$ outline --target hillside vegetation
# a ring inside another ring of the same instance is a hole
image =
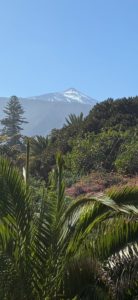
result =
[[[130,174],[131,176],[136,174],[138,170],[138,163],[137,146],[138,140],[137,136],[138,122],[138,97],[125,99],[127,98],[112,100],[114,99],[109,99],[103,102],[96,104],[87,117],[75,123],[71,122],[59,130],[53,129],[50,136],[48,145],[40,151],[38,156],[37,152],[31,159],[30,171],[32,176],[36,177],[39,179],[43,179],[47,182],[49,173],[53,168],[56,162],[55,156],[57,152],[61,152],[64,158],[65,178],[70,178],[70,182],[72,182],[71,177],[80,178],[80,176],[89,174],[93,170],[97,171],[103,169],[109,172],[118,172],[126,175]],[[21,157],[15,162],[19,168],[24,164],[23,157]],[[41,136],[38,141],[41,143]]]

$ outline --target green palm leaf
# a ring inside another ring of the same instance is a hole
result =
[[[132,205],[138,205],[138,186],[136,185],[126,185],[126,186],[115,188],[114,188],[106,194],[117,203],[115,204],[121,205],[125,204]]]
[[[48,147],[49,143],[49,136],[48,136],[45,138],[41,136],[36,135],[35,137],[38,139],[32,138],[30,140],[30,147],[32,151],[33,155],[39,155]]]
[[[68,264],[67,265],[65,274],[63,280],[64,290],[64,294],[66,298],[71,299],[95,299],[104,300],[111,299],[108,292],[108,288],[106,286],[106,282],[103,281],[104,273],[102,267],[99,262],[90,258],[89,258],[83,257],[85,258],[80,258],[72,261]],[[61,293],[63,292],[62,289],[62,285],[61,288]]]
[[[75,114],[71,114],[67,117],[69,117],[69,119],[65,118],[68,125],[64,124],[62,125],[65,127],[72,124],[75,125],[77,125],[83,121],[83,113],[82,111],[78,117],[77,118]]]

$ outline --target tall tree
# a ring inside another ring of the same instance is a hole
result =
[[[10,142],[11,145],[19,144],[21,143],[20,138],[20,131],[24,129],[20,126],[24,123],[28,123],[22,116],[24,113],[24,111],[22,107],[18,97],[14,96],[12,96],[7,104],[7,105],[3,111],[7,116],[6,117],[0,121],[1,123],[4,127],[1,131],[1,135],[4,135],[10,137],[10,138],[13,137],[13,138]]]

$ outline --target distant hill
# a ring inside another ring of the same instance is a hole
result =
[[[24,129],[22,132],[23,135],[32,136],[37,134],[40,135],[45,136],[50,133],[52,129],[57,128],[55,129],[60,129],[65,121],[65,117],[68,117],[69,114],[72,113],[76,114],[78,116],[82,111],[85,118],[89,112],[92,108],[98,101],[91,98],[82,94],[73,88],[72,88],[64,92],[47,94],[40,96],[31,97],[25,98],[20,98],[20,101],[25,111],[24,115],[29,123],[27,124],[23,124]],[[8,98],[0,97],[0,121],[5,115],[3,112],[4,107],[8,101]]]

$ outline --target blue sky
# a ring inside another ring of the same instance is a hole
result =
[[[138,95],[138,0],[0,0],[0,96],[7,96],[16,95],[20,97],[39,95],[52,92],[64,91],[72,86],[85,94],[98,100],[103,101],[109,97],[118,98]]]

